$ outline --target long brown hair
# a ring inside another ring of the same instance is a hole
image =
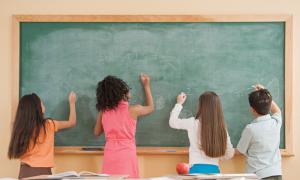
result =
[[[20,99],[17,110],[13,126],[9,147],[8,151],[8,155],[9,159],[20,158],[23,154],[27,152],[33,142],[33,148],[38,140],[39,135],[42,129],[44,133],[46,133],[45,124],[46,120],[44,118],[41,105],[41,100],[37,95],[33,93],[34,94],[25,95]]]
[[[227,146],[227,133],[225,125],[223,112],[221,102],[219,97],[215,92],[208,91],[199,96],[199,100],[198,111],[196,117],[201,123],[201,126],[199,126],[199,140],[201,140],[199,143],[199,148],[204,151],[206,155],[213,158],[222,156],[225,154]]]

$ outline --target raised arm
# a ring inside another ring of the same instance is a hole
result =
[[[150,77],[146,74],[141,74],[140,76],[140,80],[143,86],[145,95],[146,101],[145,105],[134,105],[130,107],[131,115],[136,119],[137,117],[149,114],[154,111],[154,105],[151,91],[150,82]]]
[[[146,74],[141,74],[140,76],[140,80],[143,86],[145,94],[146,100],[146,106],[144,106],[144,113],[140,113],[143,114],[141,115],[148,114],[154,111],[154,106],[153,99],[150,86],[150,77]]]
[[[277,113],[281,113],[281,111],[279,107],[278,106],[275,101],[272,101],[271,108],[271,113],[273,114]]]
[[[179,115],[183,107],[182,106],[182,105],[186,100],[187,97],[185,93],[181,92],[177,97],[177,102],[172,110],[170,114],[169,122],[169,126],[172,128],[177,129],[187,129],[192,125],[193,125],[194,118],[193,117],[188,119],[181,119],[180,120]]]
[[[74,127],[76,124],[77,119],[76,116],[76,94],[73,92],[72,91],[69,95],[69,106],[70,110],[69,115],[69,119],[67,120],[62,121],[54,120],[55,121],[56,129],[57,130],[59,130],[67,128]]]
[[[103,132],[102,118],[102,114],[101,110],[98,114],[95,127],[94,128],[94,135],[96,136],[100,136]]]

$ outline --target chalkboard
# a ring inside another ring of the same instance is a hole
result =
[[[41,97],[46,107],[46,116],[56,119],[68,119],[68,92],[73,90],[78,94],[77,109],[78,122],[76,128],[60,131],[55,138],[55,146],[95,146],[104,144],[104,137],[97,138],[92,134],[97,112],[95,106],[96,102],[95,91],[97,82],[108,75],[115,75],[126,81],[132,89],[132,98],[129,103],[143,103],[144,99],[143,91],[138,78],[140,72],[149,73],[152,79],[151,84],[155,105],[155,112],[148,116],[140,118],[138,122],[136,137],[137,146],[189,146],[187,134],[185,131],[171,129],[168,124],[169,114],[175,103],[175,96],[182,91],[188,93],[188,98],[180,117],[189,117],[195,115],[197,108],[197,100],[200,94],[208,90],[215,91],[221,98],[227,126],[233,145],[237,144],[244,127],[252,121],[247,98],[253,84],[262,83],[269,89],[284,113],[285,96],[284,61],[285,26],[284,22],[257,22],[165,23],[156,23],[82,22],[22,22],[20,28],[20,95],[35,92]],[[281,130],[281,148],[285,148],[284,133],[284,125]]]

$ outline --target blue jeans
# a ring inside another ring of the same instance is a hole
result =
[[[216,174],[220,173],[219,167],[217,165],[205,164],[195,164],[190,168],[189,173],[190,174]]]

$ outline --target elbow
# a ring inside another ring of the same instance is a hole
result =
[[[100,135],[98,132],[94,131],[94,136],[97,137]]]
[[[236,147],[234,150],[233,156],[244,155],[240,152],[239,151]]]
[[[101,131],[95,130],[94,131],[94,136],[97,137],[101,135],[103,133]]]
[[[176,127],[172,120],[170,118],[169,123],[169,125],[170,127],[175,129]]]
[[[72,123],[71,125],[70,123],[70,128],[72,128],[76,126],[76,123]]]
[[[75,127],[77,123],[76,119],[74,119],[70,121],[69,127]]]
[[[229,159],[233,158],[235,154],[235,150],[233,150],[229,153],[228,158]]]
[[[228,150],[226,151],[224,156],[223,156],[222,160],[228,160],[234,157],[235,153],[235,152],[234,148],[233,150]]]
[[[99,133],[97,129],[95,127],[93,134],[94,132],[94,136],[97,136],[95,137],[99,136]]]
[[[171,112],[169,120],[169,126],[172,128],[177,129],[177,124],[176,126],[177,122],[176,124],[177,119],[176,116],[172,113],[174,112]]]
[[[228,159],[230,159],[234,157],[235,153],[235,148],[231,147],[231,148],[228,154]]]
[[[280,113],[282,113],[280,109],[278,108],[277,114],[278,113],[282,114]]]
[[[149,108],[150,113],[154,112],[155,108],[154,104],[153,106],[152,104]]]
[[[94,131],[94,136],[97,137],[101,135],[103,131],[103,129],[101,128],[97,128],[99,127],[95,126]]]

